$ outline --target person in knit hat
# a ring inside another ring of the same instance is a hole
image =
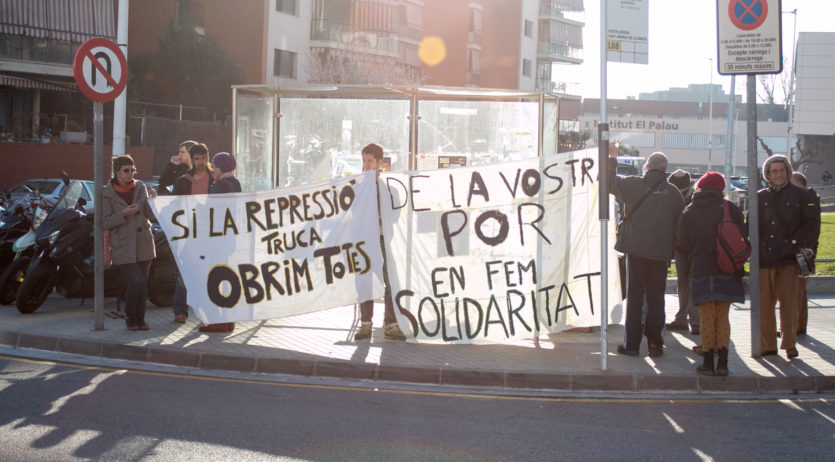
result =
[[[744,288],[742,282],[743,271],[733,274],[726,274],[718,266],[716,256],[716,236],[718,224],[723,218],[723,206],[727,204],[731,220],[746,234],[742,213],[736,205],[724,199],[723,192],[725,185],[724,177],[719,172],[706,172],[697,183],[692,202],[684,211],[679,221],[677,239],[677,249],[686,256],[689,262],[688,270],[691,280],[691,290],[690,301],[697,306],[700,314],[700,330],[703,364],[697,367],[697,372],[704,375],[728,375],[728,351],[730,340],[730,325],[728,317],[730,304],[736,302],[744,302]],[[714,358],[718,354],[718,361],[714,369]]]
[[[760,320],[761,356],[777,354],[777,331],[775,315],[775,302],[780,301],[781,339],[780,348],[786,350],[786,356],[791,360],[799,355],[796,345],[797,323],[797,281],[798,271],[796,255],[800,249],[809,249],[814,245],[815,237],[816,208],[809,204],[807,191],[791,183],[792,167],[787,157],[783,155],[772,155],[763,164],[763,174],[768,186],[757,192],[758,208],[760,307]]]
[[[688,324],[692,335],[699,335],[699,315],[698,310],[690,301],[690,287],[689,264],[686,254],[676,248],[674,257],[677,277],[677,289],[679,305],[679,309],[675,316],[673,321],[666,325],[667,330],[688,330]],[[678,189],[684,200],[685,207],[691,202],[693,192],[691,175],[686,171],[678,168],[668,176],[668,182]]]

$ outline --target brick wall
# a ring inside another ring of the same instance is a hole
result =
[[[26,179],[37,178],[58,178],[62,169],[72,178],[94,180],[93,145],[66,144],[16,143],[0,143],[0,188],[4,183],[10,188]],[[137,178],[141,179],[152,176],[154,148],[128,146],[127,151],[133,157],[138,169]],[[112,177],[111,158],[111,146],[104,146],[103,153],[104,179]]]

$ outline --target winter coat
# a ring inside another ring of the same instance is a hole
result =
[[[733,302],[744,302],[744,287],[742,283],[742,272],[733,275],[727,274],[720,270],[717,263],[716,238],[717,227],[723,216],[723,205],[726,201],[721,190],[709,188],[694,192],[692,203],[686,207],[681,216],[677,229],[677,250],[687,255],[691,280],[691,300],[694,305],[714,300]],[[734,203],[728,202],[730,218],[742,231],[743,235],[747,235],[742,213]]]
[[[783,188],[776,188],[772,185],[758,191],[759,217],[758,223],[760,247],[760,268],[780,266],[797,263],[795,255],[798,248],[812,248],[816,241],[816,225],[820,219],[820,212],[808,199],[808,192],[804,189],[788,182]]]
[[[173,190],[172,195],[190,195],[191,193],[192,182],[191,179],[194,172],[193,168],[187,172],[176,179]],[[211,190],[213,183],[213,177],[210,171],[209,174],[209,183],[208,181],[209,190]]]
[[[653,260],[669,261],[673,255],[675,231],[683,206],[683,199],[678,189],[667,181],[667,175],[659,170],[649,170],[642,177],[634,176],[621,176],[611,175],[610,180],[610,193],[625,206],[624,212],[629,219],[623,222],[614,248],[621,252]],[[633,215],[632,209],[654,185],[658,185],[643,202]]]
[[[221,194],[228,193],[241,192],[242,190],[241,186],[239,182],[236,178],[232,177],[226,177],[219,180],[211,187],[209,193],[212,194]]]
[[[188,165],[183,163],[178,164],[170,163],[169,161],[159,179],[160,194],[168,194],[171,192],[167,188],[173,185],[178,178],[186,173],[189,169]]]
[[[128,205],[113,188],[111,184],[106,185],[102,191],[102,208],[103,216],[102,220],[103,228],[110,231],[110,242],[112,262],[113,266],[153,260],[155,256],[155,247],[149,219],[153,214],[148,203],[148,194],[145,184],[139,180],[135,180],[136,185],[134,189],[133,203],[138,205],[139,210],[136,214],[125,216],[121,213]]]

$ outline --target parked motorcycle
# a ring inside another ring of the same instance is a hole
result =
[[[15,209],[19,218],[14,221],[9,217],[3,217],[2,222],[13,227],[13,231],[11,230],[5,234],[0,230],[0,260],[7,262],[5,268],[0,274],[0,305],[6,305],[14,303],[21,282],[34,254],[35,244],[35,231],[45,219],[52,205],[36,191],[29,190],[29,194],[21,199]],[[19,235],[22,231],[26,234]],[[5,226],[0,226],[1,230]]]
[[[36,246],[35,255],[20,284],[16,297],[17,308],[22,313],[31,313],[41,306],[53,289],[66,298],[90,298],[94,296],[94,217],[83,212],[86,201],[81,197],[81,185],[77,183],[70,185],[66,174],[61,174],[68,186],[52,211],[38,229],[35,236]],[[171,303],[176,282],[176,265],[163,233],[161,240],[156,239],[158,258],[153,261],[149,273],[149,298],[153,303],[163,306]],[[111,267],[104,270],[104,295],[123,299],[126,285],[119,268]]]

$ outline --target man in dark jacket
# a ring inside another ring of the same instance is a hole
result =
[[[815,225],[814,238],[814,244],[809,248],[812,252],[812,267],[810,268],[814,273],[814,259],[817,255],[818,241],[820,233],[821,224],[820,217],[820,198],[816,191],[812,188],[807,188],[807,180],[805,175],[799,172],[793,172],[791,178],[791,183],[808,191],[808,199],[805,206],[814,208],[813,215]],[[798,295],[797,299],[798,307],[798,312],[797,335],[806,335],[808,315],[808,297],[806,288],[807,278],[802,277],[798,279]]]
[[[626,343],[618,346],[618,353],[637,357],[642,340],[641,323],[643,301],[646,296],[647,312],[645,332],[647,337],[649,357],[657,357],[663,355],[663,344],[662,331],[665,320],[664,294],[666,285],[666,271],[673,254],[675,231],[684,203],[682,196],[677,188],[669,183],[665,172],[668,164],[666,156],[659,151],[648,156],[644,176],[616,176],[612,167],[617,162],[610,162],[610,193],[624,204],[625,209],[616,244],[615,249],[626,254],[627,278]]]
[[[690,264],[687,253],[681,251],[677,248],[675,252],[675,263],[677,278],[677,289],[679,305],[679,309],[675,316],[674,320],[666,325],[667,330],[687,330],[689,325],[692,335],[700,335],[698,309],[690,300]],[[675,186],[683,196],[685,209],[691,203],[694,193],[690,174],[684,170],[678,169],[668,176],[668,182]]]
[[[797,251],[802,248],[812,248],[815,240],[815,226],[814,207],[808,207],[808,194],[806,190],[790,183],[792,169],[788,159],[783,155],[774,155],[765,160],[762,173],[768,183],[767,187],[758,191],[759,217],[758,227],[760,260],[759,265],[761,355],[777,355],[775,309],[776,301],[780,301],[780,317],[782,336],[780,348],[785,350],[789,359],[799,356],[796,346],[797,322]]]

